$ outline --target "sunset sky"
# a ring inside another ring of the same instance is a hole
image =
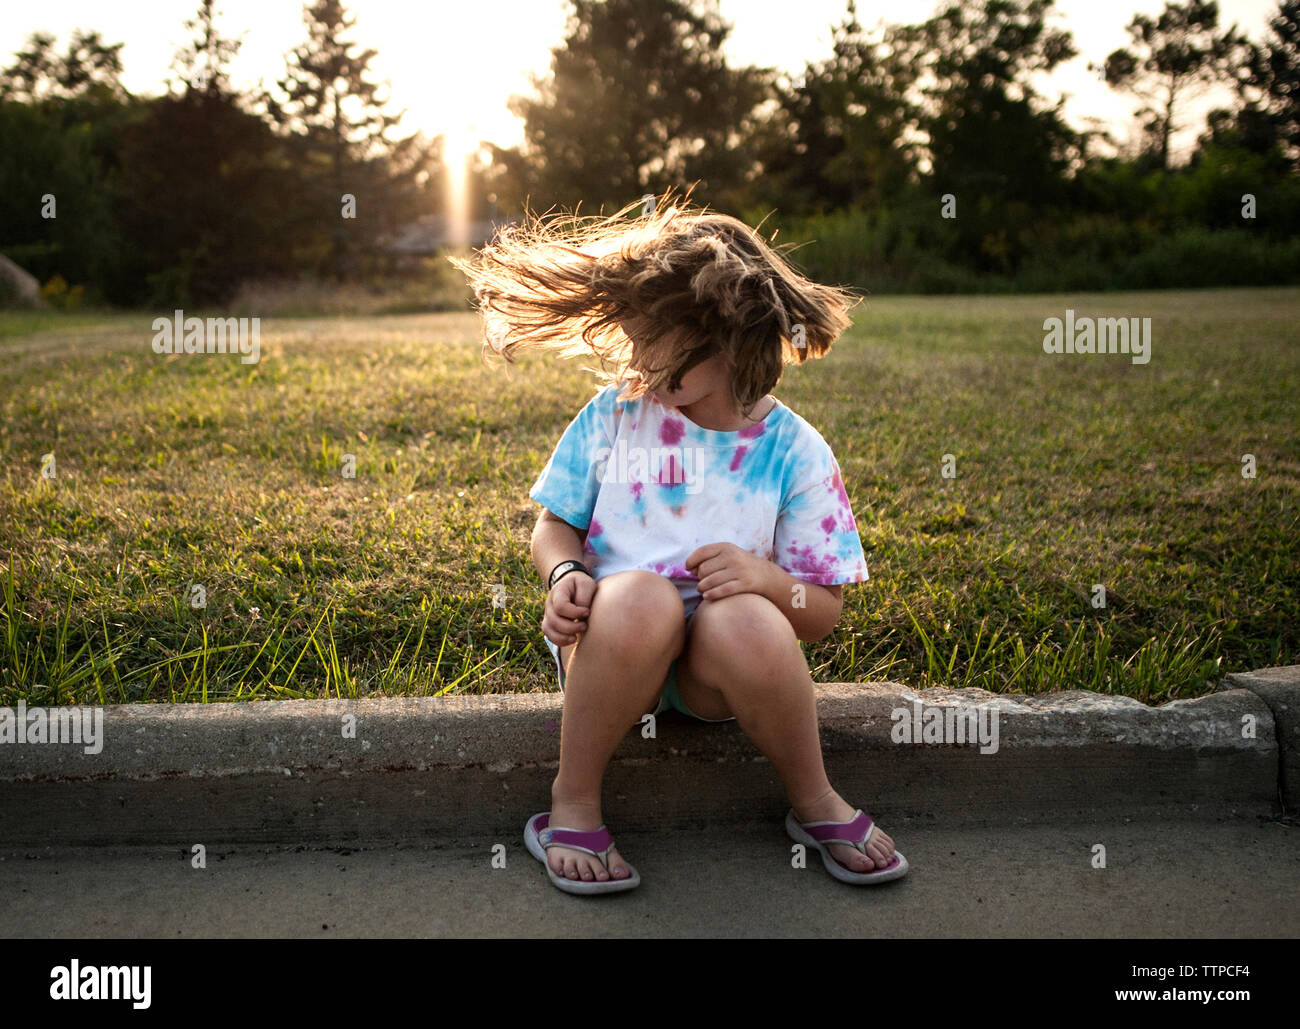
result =
[[[395,108],[407,110],[401,129],[511,145],[521,139],[521,123],[505,109],[508,96],[529,91],[528,72],[546,73],[552,47],[562,42],[568,4],[560,0],[439,0],[417,5],[407,0],[357,0],[348,7],[358,20],[352,36],[360,45],[377,49],[374,78],[391,81]],[[159,92],[175,49],[187,38],[182,24],[197,8],[196,0],[149,0],[109,6],[100,0],[56,0],[48,4],[10,4],[0,28],[0,57],[7,65],[32,31],[54,32],[62,45],[74,28],[99,29],[110,42],[124,41],[125,85],[135,93]],[[1124,27],[1135,12],[1158,13],[1164,0],[1058,0],[1054,24],[1071,29],[1080,55],[1041,84],[1052,95],[1068,93],[1067,116],[1077,128],[1089,118],[1101,118],[1120,139],[1129,134],[1135,101],[1112,92],[1085,66],[1128,42]],[[722,15],[735,27],[725,49],[732,63],[755,63],[797,73],[806,61],[828,54],[831,26],[842,19],[846,0],[721,0]],[[284,55],[303,40],[302,4],[293,0],[221,0],[219,25],[226,36],[243,36],[243,47],[232,69],[236,86],[270,85],[284,70]],[[1228,0],[1220,3],[1220,24],[1235,23],[1253,39],[1260,39],[1278,0]],[[918,22],[932,14],[940,5],[932,0],[899,0],[886,4],[859,2],[858,19],[868,27],[883,13],[893,22]],[[1204,126],[1199,115],[1175,141],[1186,148]]]

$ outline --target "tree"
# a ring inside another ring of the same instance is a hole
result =
[[[11,66],[0,72],[0,215],[0,248],[43,280],[59,274],[70,283],[89,285],[93,295],[114,270],[121,247],[115,228],[107,181],[116,162],[116,132],[131,113],[131,98],[121,83],[121,44],[106,44],[98,32],[76,31],[63,52],[58,52],[54,35],[33,33]],[[55,217],[45,217],[45,196],[53,198]]]
[[[1170,138],[1179,127],[1175,121],[1180,106],[1212,84],[1231,77],[1233,62],[1247,42],[1233,27],[1218,33],[1218,6],[1215,0],[1190,0],[1185,5],[1169,2],[1157,19],[1138,13],[1126,28],[1131,38],[1131,46],[1112,51],[1101,70],[1108,85],[1138,97],[1144,104],[1135,114],[1144,120],[1144,128],[1161,169],[1169,168]]]
[[[66,50],[62,56],[55,52],[56,37],[47,33],[33,33],[28,39],[27,50],[15,52],[15,63],[0,73],[0,99],[32,103],[50,100],[74,100],[94,95],[121,101],[127,95],[121,83],[122,64],[120,54],[123,43],[107,45],[98,33],[78,30],[73,32]]]
[[[1241,78],[1239,93],[1256,95],[1248,98],[1239,118],[1247,135],[1278,143],[1283,147],[1296,170],[1300,172],[1300,0],[1281,0],[1276,16],[1268,22],[1271,34],[1261,45],[1250,45],[1246,75]]]
[[[757,173],[757,163],[744,142],[758,125],[757,108],[765,98],[770,69],[730,68],[720,50],[732,27],[722,20],[716,0],[574,0],[564,43],[553,51],[550,77],[533,80],[536,96],[510,98],[510,110],[524,120],[525,145],[512,153],[497,151],[529,191],[545,199],[541,206],[586,204],[593,212],[605,206],[616,209],[647,193],[659,194],[671,186],[682,190],[702,179],[693,197],[723,208],[740,204],[748,181]]]
[[[1049,71],[1076,54],[1070,32],[1047,26],[1053,0],[984,0],[981,6],[951,6],[920,26],[925,49],[920,59],[925,109],[919,124],[928,140],[931,189],[940,196],[951,194],[959,206],[951,228],[961,256],[990,271],[1012,271],[1027,252],[1026,236],[1038,215],[1066,199],[1066,173],[1078,156],[1079,139],[1064,121],[1061,100],[1049,108],[1029,83],[1032,74]]]
[[[781,111],[771,119],[762,162],[771,200],[787,210],[832,210],[851,205],[875,208],[899,193],[915,172],[915,128],[919,113],[909,94],[917,78],[915,29],[881,25],[869,36],[858,21],[855,2],[849,0],[845,19],[833,28],[832,57],[808,64],[796,83],[776,89]]]
[[[105,185],[105,161],[97,151],[104,143],[99,134],[113,131],[100,124],[93,132],[65,124],[62,111],[48,103],[32,104],[0,103],[0,250],[44,282],[57,275],[73,285],[86,285],[96,297],[105,277],[112,273],[121,253],[120,240],[116,237],[112,200]],[[47,217],[46,197],[52,198],[54,217]]]
[[[285,243],[292,206],[285,201],[295,187],[287,145],[261,117],[242,109],[242,99],[198,91],[155,98],[120,131],[119,173],[114,177],[114,206],[126,243],[119,258],[120,270],[115,300],[124,303],[176,306],[225,302],[245,280],[289,274],[293,267],[293,252]]]
[[[357,44],[345,37],[357,24],[339,0],[319,0],[303,9],[309,40],[290,54],[286,77],[278,83],[281,97],[265,96],[268,113],[286,135],[294,138],[305,203],[294,230],[302,255],[341,278],[356,271],[360,253],[388,235],[400,221],[411,215],[418,192],[416,179],[428,159],[428,150],[413,136],[393,142],[387,135],[403,117],[385,112],[390,98],[380,96],[380,86],[366,77],[377,50],[357,50]],[[354,217],[347,217],[344,196],[355,197]],[[319,226],[332,226],[322,237]]]
[[[211,96],[231,95],[227,68],[242,46],[242,40],[223,37],[216,26],[217,11],[214,0],[200,0],[199,9],[194,17],[183,24],[186,29],[197,34],[191,42],[176,52],[172,67],[179,77],[179,84],[190,92],[205,93]]]
[[[291,249],[285,246],[285,229],[295,184],[288,142],[275,135],[267,121],[252,111],[249,98],[229,88],[228,66],[241,44],[219,34],[214,0],[200,0],[196,16],[184,24],[195,36],[176,52],[172,67],[177,76],[166,95],[143,103],[117,133],[118,171],[112,180],[116,217],[125,241],[108,289],[118,302],[181,305],[225,302],[244,280],[289,272]]]

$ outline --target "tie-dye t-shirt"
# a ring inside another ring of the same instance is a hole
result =
[[[740,431],[704,429],[648,394],[627,402],[617,401],[618,387],[612,384],[591,400],[570,424],[528,495],[575,528],[588,530],[584,560],[596,580],[626,570],[650,570],[669,578],[680,591],[688,616],[700,602],[696,579],[683,563],[697,547],[728,541],[776,564],[796,579],[825,586],[869,580],[855,521],[836,461],[828,444],[809,423],[778,401],[762,422]]]

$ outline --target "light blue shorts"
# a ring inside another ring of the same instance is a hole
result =
[[[734,720],[734,716],[724,719],[706,719],[694,714],[686,705],[680,695],[677,684],[676,669],[677,661],[674,660],[668,671],[662,696],[654,713],[657,715],[669,709],[675,710],[689,717],[703,722],[714,723]],[[560,658],[560,649],[548,638],[543,636],[544,641],[551,652],[555,661],[561,692],[564,688],[565,674]]]

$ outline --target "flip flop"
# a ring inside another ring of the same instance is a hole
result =
[[[887,867],[869,873],[850,870],[833,857],[827,844],[840,843],[852,846],[870,859],[866,852],[866,844],[876,828],[871,816],[858,809],[853,818],[846,822],[819,821],[800,823],[792,808],[786,817],[785,826],[789,837],[797,842],[817,849],[821,854],[825,867],[832,876],[841,881],[856,885],[876,884],[900,878],[907,874],[909,866],[903,854],[896,850]]]
[[[630,874],[627,878],[599,881],[572,880],[557,874],[550,866],[545,852],[553,845],[585,852],[598,858],[607,871],[609,852],[614,846],[612,837],[604,825],[596,830],[579,830],[549,827],[550,811],[532,816],[526,825],[524,836],[526,847],[535,858],[542,862],[552,883],[563,892],[585,895],[620,892],[636,888],[640,882],[639,873],[628,864]]]

